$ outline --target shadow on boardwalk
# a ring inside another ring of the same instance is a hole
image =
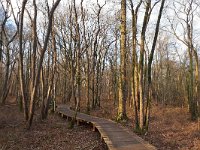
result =
[[[155,150],[156,148],[145,141],[139,137],[135,134],[124,128],[120,126],[115,122],[110,120],[96,117],[81,113],[78,113],[76,118],[78,125],[81,121],[82,122],[94,125],[93,126],[93,130],[97,129],[99,132],[101,136],[102,140],[104,140],[110,150]],[[58,105],[57,110],[58,113],[62,115],[62,117],[71,118],[74,116],[74,111],[69,109],[66,105]]]

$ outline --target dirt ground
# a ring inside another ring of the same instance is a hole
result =
[[[152,108],[150,123],[149,132],[144,136],[138,135],[140,136],[147,141],[158,148],[160,150],[175,150],[179,149],[184,150],[200,150],[200,130],[198,130],[198,122],[193,122],[190,120],[190,116],[186,108],[182,108],[167,106],[157,105],[153,105]],[[107,100],[103,100],[101,104],[102,104],[100,109],[92,110],[90,114],[97,116],[115,120],[117,113],[117,107],[113,107],[112,101]],[[133,108],[131,108],[127,106],[127,112],[129,119],[129,121],[125,124],[123,125],[128,128],[133,130],[134,123],[133,116],[134,116],[133,112]]]
[[[14,105],[8,105],[4,106],[0,106],[0,150],[40,150],[106,150],[106,145],[100,140],[100,136],[98,132],[93,132],[91,127],[82,125],[80,126],[76,126],[72,129],[67,129],[68,122],[56,114],[51,114],[46,122],[39,119],[39,114],[35,114],[35,119],[32,127],[29,131],[25,129],[23,117],[23,114],[19,112],[18,106]]]

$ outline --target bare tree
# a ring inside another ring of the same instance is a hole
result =
[[[11,79],[12,74],[15,63],[15,61],[14,60],[11,60],[11,43],[14,41],[17,34],[17,31],[14,31],[14,29],[7,27],[6,24],[8,20],[12,14],[11,7],[11,2],[10,4],[7,0],[6,5],[5,7],[1,1],[1,3],[3,10],[4,14],[3,21],[1,25],[1,48],[4,48],[5,50],[6,59],[5,66],[5,73],[4,80],[1,92],[1,104],[4,105],[10,89],[11,83],[10,79]],[[2,49],[0,53],[4,52],[3,51],[3,49]],[[0,63],[1,62],[2,64],[2,57],[1,59]],[[12,52],[14,53],[13,49]],[[2,53],[1,56],[0,56],[1,58],[2,56]],[[13,61],[13,64],[12,62]]]
[[[188,0],[183,3],[184,4],[181,3],[176,1],[174,4],[174,8],[173,10],[175,14],[176,19],[180,22],[182,29],[185,34],[183,38],[181,38],[178,34],[174,25],[171,19],[169,19],[171,26],[171,33],[188,48],[187,49],[189,59],[188,78],[187,88],[188,94],[188,98],[189,110],[191,114],[191,119],[193,120],[197,120],[198,116],[198,85],[199,79],[198,58],[197,51],[194,45],[194,36],[193,38],[194,32],[194,16],[196,9],[200,6],[196,5],[196,4],[194,0]],[[180,10],[184,9],[183,10],[183,11]],[[195,65],[195,70],[194,68]],[[194,62],[195,60],[195,64]]]
[[[41,50],[41,54],[39,60],[38,69],[36,73],[36,77],[35,78],[33,87],[31,93],[31,97],[29,111],[28,128],[30,128],[32,123],[34,112],[34,108],[36,96],[37,90],[39,84],[40,78],[40,74],[43,62],[45,52],[46,52],[49,40],[49,38],[51,31],[53,20],[53,16],[54,12],[61,0],[57,0],[53,5],[49,13],[49,17],[48,18],[49,22],[48,23],[47,30],[46,34],[43,48]]]

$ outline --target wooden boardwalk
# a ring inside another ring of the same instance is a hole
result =
[[[132,132],[131,132],[127,129],[126,129],[115,122],[110,120],[96,117],[88,115],[81,113],[77,113],[77,115],[76,119],[78,124],[81,122],[87,123],[93,125],[93,129],[95,130],[96,129],[98,130],[100,134],[102,139],[107,145],[109,150],[156,150],[156,148],[145,141]],[[70,118],[74,117],[74,111],[69,109],[67,106],[63,105],[58,105],[56,112],[57,111],[60,115],[61,113],[62,117]]]

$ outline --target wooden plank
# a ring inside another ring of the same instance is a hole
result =
[[[135,134],[120,126],[115,122],[111,120],[100,118],[81,113],[77,113],[77,118],[76,116],[78,126],[79,124],[79,122],[85,122],[89,124],[92,124],[94,132],[96,128],[98,130],[101,136],[101,138],[107,145],[110,150],[155,150],[156,148],[145,141],[139,137]],[[57,112],[63,116],[70,117],[70,118],[74,117],[74,112],[64,105],[59,105],[57,108]]]

